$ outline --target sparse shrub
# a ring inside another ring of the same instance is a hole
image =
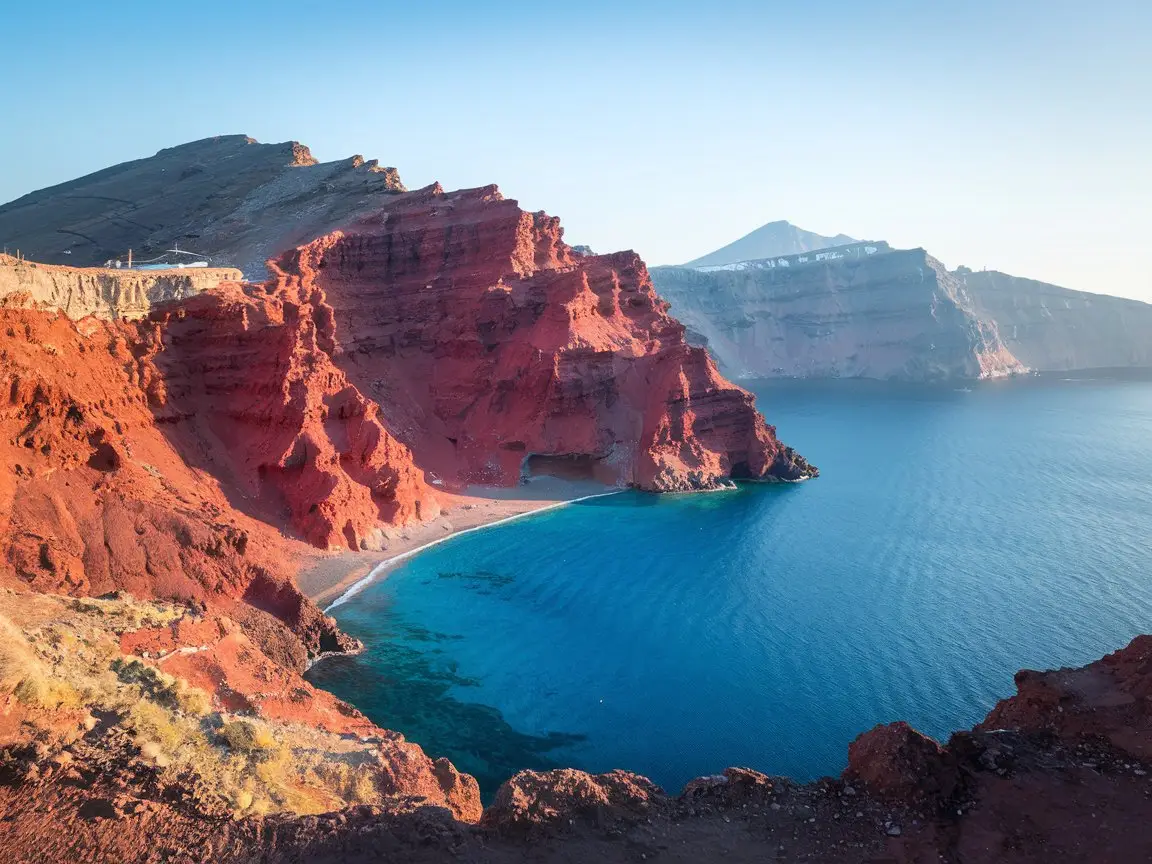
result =
[[[146,700],[141,700],[130,707],[126,720],[128,724],[142,740],[157,742],[165,752],[173,753],[191,737],[195,734],[193,730],[182,725],[164,708]]]
[[[246,720],[236,720],[227,723],[219,730],[219,734],[233,751],[250,755],[271,755],[279,747],[276,739],[268,729]]]
[[[344,796],[349,804],[367,804],[378,803],[380,797],[373,772],[364,765],[354,770],[353,780]]]
[[[180,711],[191,716],[200,717],[210,714],[213,708],[213,703],[211,695],[203,690],[192,686],[181,680],[177,682],[175,694],[176,704]]]
[[[50,710],[81,707],[82,701],[77,691],[66,682],[46,676],[39,670],[21,679],[12,692],[19,701],[28,706]]]
[[[74,649],[77,644],[77,638],[71,631],[65,630],[54,630],[50,637],[53,645],[63,651],[69,651]]]
[[[380,797],[372,766],[366,764],[355,766],[343,761],[335,760],[317,765],[315,773],[315,777],[318,782],[349,804],[370,804],[379,803]]]
[[[198,717],[208,715],[212,710],[212,698],[208,693],[187,683],[144,663],[136,658],[118,658],[111,663],[112,669],[122,683],[138,685],[144,694],[153,701],[162,706],[177,709],[186,714]]]

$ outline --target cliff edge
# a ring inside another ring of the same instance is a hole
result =
[[[232,268],[175,268],[164,270],[147,270],[75,267],[46,265],[0,254],[0,304],[12,308],[20,307],[57,310],[74,319],[90,316],[106,319],[138,319],[146,316],[155,305],[188,298],[226,281],[239,281],[242,277],[240,271]]]

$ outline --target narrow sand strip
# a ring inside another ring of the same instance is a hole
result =
[[[619,494],[623,490],[617,489],[611,491],[593,494],[550,503],[479,525],[455,531],[381,561],[364,577],[355,582],[334,601],[323,610],[327,612],[344,603],[361,591],[389,569],[425,550],[432,547],[467,534],[487,529],[582,501]]]

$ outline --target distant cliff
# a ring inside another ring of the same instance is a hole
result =
[[[404,188],[396,171],[359,156],[322,164],[298,141],[263,145],[244,135],[228,135],[192,142],[159,151],[154,156],[120,164],[56,186],[40,190],[0,206],[0,242],[39,262],[95,267],[133,251],[137,261],[152,257],[175,246],[208,256],[213,265],[238,267],[250,279],[265,278],[264,262],[280,252],[321,235],[373,209]]]
[[[882,243],[859,243],[816,252],[735,264],[709,271],[686,268],[654,268],[651,274],[658,291],[671,303],[672,311],[688,328],[690,337],[706,343],[726,373],[743,377],[858,377],[907,380],[996,377],[1023,372],[1026,368],[1005,346],[995,323],[979,316],[962,282],[922,249],[893,251]]]
[[[1133,300],[1077,291],[993,271],[958,273],[979,315],[997,323],[1005,345],[1025,365],[1040,371],[1064,371],[1090,369],[1152,367],[1152,305]]]
[[[893,251],[885,242],[848,244],[804,253],[698,267],[662,267],[651,270],[655,286],[671,304],[671,312],[686,325],[689,341],[709,347],[724,373],[739,377],[859,377],[905,380],[996,377],[1028,371],[1060,371],[1112,368],[1152,367],[1152,304],[1082,292],[995,272],[950,271],[922,249]]]
[[[689,262],[683,266],[701,268],[718,266],[756,259],[797,254],[815,250],[855,243],[855,239],[843,234],[831,237],[804,230],[783,220],[768,223],[720,249]]]

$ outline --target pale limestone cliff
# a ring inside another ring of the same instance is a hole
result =
[[[145,317],[155,305],[174,300],[182,300],[225,282],[241,280],[241,272],[231,268],[191,268],[164,270],[135,270],[55,266],[20,260],[8,255],[0,255],[0,305],[59,310],[75,320],[89,315],[104,319],[137,319]]]
[[[672,313],[688,327],[690,335],[707,344],[725,372],[738,377],[859,377],[904,380],[999,377],[1028,371],[1002,342],[996,323],[978,315],[962,282],[922,249],[890,251],[885,244],[860,244],[781,258],[747,262],[707,271],[685,268],[653,268],[652,277],[659,293],[672,303]]]
[[[992,271],[958,273],[979,315],[996,322],[1005,345],[1027,366],[1040,371],[1060,371],[1152,367],[1152,305],[1134,300],[1071,290],[1045,283]]]

